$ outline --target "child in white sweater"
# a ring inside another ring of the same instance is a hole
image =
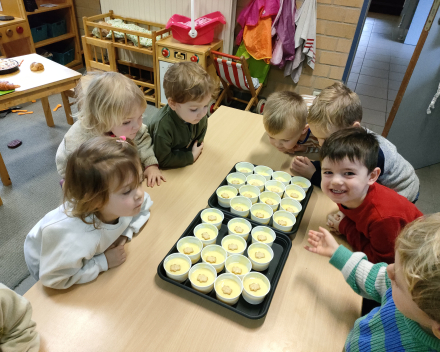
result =
[[[66,170],[64,188],[64,204],[49,213],[37,223],[27,236],[24,246],[25,259],[30,272],[36,280],[41,280],[44,286],[60,289],[67,288],[75,284],[90,282],[102,272],[122,264],[126,259],[124,244],[131,239],[149,219],[150,215],[149,209],[153,204],[148,194],[143,191],[141,185],[144,178],[137,150],[132,141],[123,137],[95,137],[82,144],[68,159]]]
[[[154,151],[151,137],[146,126],[142,121],[142,116],[146,108],[145,97],[137,85],[131,80],[117,72],[104,72],[102,73],[90,73],[82,78],[77,88],[77,99],[78,111],[76,115],[78,119],[65,135],[56,153],[56,165],[59,174],[64,178],[68,156],[73,152],[84,142],[94,137],[101,136],[123,136],[132,139],[137,148],[142,165],[145,170],[144,175],[147,180],[147,186],[153,187],[155,184],[159,185],[165,179],[161,173]]]

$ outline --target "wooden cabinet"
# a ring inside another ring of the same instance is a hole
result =
[[[11,15],[20,17],[27,22],[32,33],[32,28],[45,28],[47,31],[47,26],[51,26],[51,28],[55,28],[56,24],[62,22],[65,29],[62,32],[54,30],[51,38],[44,34],[38,39],[30,36],[30,49],[32,53],[41,53],[45,51],[53,53],[56,52],[58,56],[68,52],[65,59],[57,62],[64,64],[68,67],[75,69],[83,67],[82,60],[81,51],[73,0],[36,0],[38,8],[31,12],[26,11],[23,0],[9,0],[9,11]],[[46,7],[47,3],[57,6]],[[8,14],[5,10],[2,14]]]

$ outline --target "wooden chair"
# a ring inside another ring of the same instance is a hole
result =
[[[224,88],[222,92],[215,103],[211,102],[208,108],[208,115],[212,114],[216,110],[217,110],[223,100],[227,105],[231,100],[235,100],[247,104],[245,111],[249,111],[255,104],[256,106],[255,112],[261,114],[262,114],[266,100],[257,98],[263,86],[259,82],[258,78],[252,78],[249,71],[246,59],[243,56],[239,57],[230,55],[215,51],[211,51],[214,59],[214,65]],[[233,96],[232,91],[232,86],[240,90],[251,92],[250,93],[252,97],[248,102]],[[228,58],[232,60],[226,60],[221,57]]]

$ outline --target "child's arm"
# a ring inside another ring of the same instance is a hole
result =
[[[368,229],[368,233],[364,234],[357,230],[355,223],[346,216],[339,225],[339,231],[346,236],[348,243],[357,251],[361,251],[366,254],[369,260],[374,263],[384,262],[389,263],[394,263],[394,246],[395,240],[401,229],[406,225],[402,218],[390,217],[375,221],[371,223]]]
[[[127,237],[130,241],[134,234],[139,232],[140,228],[147,222],[150,216],[150,209],[153,204],[152,200],[148,193],[144,192],[144,201],[141,207],[140,213],[133,217],[129,225],[126,230],[121,234]]]
[[[391,285],[386,270],[387,264],[381,263],[373,265],[371,262],[367,261],[364,253],[358,252],[354,253],[343,246],[338,244],[331,234],[321,226],[319,232],[313,231],[309,231],[309,237],[308,241],[311,246],[304,247],[311,252],[330,257],[330,263],[342,272],[345,279],[355,292],[369,299],[373,299],[380,302],[382,297]]]
[[[166,133],[162,133],[155,136],[155,140],[154,149],[157,157],[159,161],[159,165],[163,168],[178,168],[193,164],[194,160],[193,154],[191,150],[183,150],[185,149],[174,150],[172,149],[173,143],[173,139],[172,135]]]
[[[0,284],[0,350],[4,352],[26,351],[33,352],[38,352],[40,345],[40,338],[35,329],[36,324],[31,320],[32,308],[29,302],[23,297],[17,294],[2,284]]]

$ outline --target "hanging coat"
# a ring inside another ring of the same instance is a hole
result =
[[[295,40],[295,57],[293,61],[287,63],[285,68],[284,75],[286,76],[291,75],[294,83],[298,83],[302,70],[304,60],[314,70],[316,46],[316,8],[317,10],[316,0],[305,0],[300,9],[296,12],[295,21],[296,25]]]
[[[279,0],[252,0],[246,8],[242,10],[237,20],[237,22],[242,28],[237,36],[236,41],[236,45],[239,46],[243,39],[243,32],[246,25],[252,26],[256,26],[260,18],[260,11],[263,7],[264,9],[261,15],[263,19],[264,18],[274,16],[278,13],[279,9]]]
[[[244,29],[243,36],[243,40],[247,51],[254,59],[259,60],[265,60],[266,63],[269,63],[272,56],[272,44],[271,29],[272,21],[271,17],[266,17],[262,19],[260,15],[260,19],[256,26],[246,25]],[[261,9],[261,13],[265,10]]]
[[[271,33],[275,40],[274,49],[272,55],[271,64],[275,65],[281,68],[284,67],[285,63],[294,59],[295,53],[295,39],[294,41],[295,30],[294,15],[295,17],[296,4],[295,0],[280,0],[280,9],[273,23]]]

